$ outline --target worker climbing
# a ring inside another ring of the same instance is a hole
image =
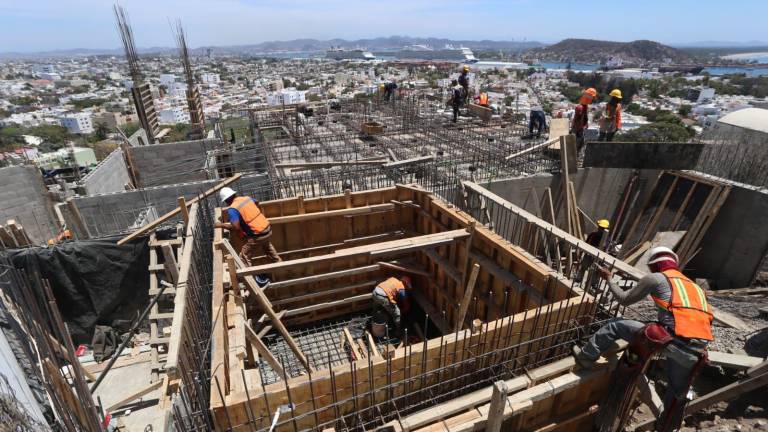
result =
[[[546,131],[547,127],[546,120],[546,114],[541,106],[533,106],[530,111],[529,128],[529,132],[526,138],[540,138],[543,131]],[[536,133],[534,134],[534,129],[536,129]]]
[[[571,124],[570,133],[576,136],[577,142],[577,150],[579,151],[583,148],[584,142],[584,136],[589,124],[588,120],[589,106],[597,96],[597,91],[593,88],[587,88],[582,94],[579,100],[579,102],[574,109],[574,115]]]
[[[459,115],[459,110],[463,103],[463,90],[461,86],[459,86],[457,80],[453,80],[451,84],[451,97],[448,103],[452,106],[453,112],[453,122],[456,123]]]
[[[611,272],[603,268],[599,269],[600,276],[608,282],[610,290],[621,305],[630,305],[649,295],[656,304],[658,311],[658,323],[646,323],[624,318],[614,318],[598,330],[583,347],[573,346],[573,352],[577,363],[584,368],[592,368],[595,361],[619,339],[629,341],[631,346],[643,345],[643,340],[654,339],[666,358],[667,389],[663,401],[663,409],[656,423],[656,431],[674,431],[681,425],[689,389],[701,366],[706,363],[708,342],[713,340],[711,327],[713,316],[704,291],[680,271],[677,254],[665,246],[651,249],[647,264],[652,272],[639,280],[637,285],[627,291],[623,291],[613,282]],[[645,355],[648,360],[653,355]]]
[[[408,291],[412,288],[411,280],[409,276],[403,276],[399,279],[392,276],[376,286],[372,293],[372,297],[374,308],[374,316],[381,315],[383,311],[389,316],[394,324],[397,333],[401,335],[403,328],[403,316],[407,317],[410,311],[410,296]]]
[[[218,228],[223,228],[237,233],[246,240],[239,254],[246,266],[253,266],[258,256],[262,253],[272,262],[278,262],[282,261],[274,246],[270,242],[272,231],[271,225],[261,209],[257,201],[250,197],[239,196],[236,191],[228,187],[223,187],[219,193],[221,202],[228,206],[227,210],[228,223],[218,222],[214,225]]]
[[[469,100],[469,73],[470,69],[469,65],[464,65],[460,74],[458,78],[458,83],[461,87],[463,92],[462,96],[463,98],[463,103],[467,103]]]
[[[607,246],[610,223],[607,219],[601,219],[597,221],[597,229],[586,236],[586,243],[602,251],[606,251],[608,248],[608,244]],[[580,261],[579,270],[575,279],[577,282],[581,282],[585,274],[594,262],[594,258],[590,255],[585,254]],[[598,284],[599,280],[595,277],[589,285],[594,287]]]
[[[614,89],[609,94],[611,98],[607,103],[600,122],[599,141],[612,141],[616,132],[622,128],[621,110],[622,93],[620,89]]]

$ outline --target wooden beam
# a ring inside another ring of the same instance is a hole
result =
[[[479,272],[480,266],[476,263],[473,265],[460,307],[456,322],[455,323],[454,331],[462,330],[464,321],[472,296]]]
[[[124,237],[116,243],[122,245],[154,229],[180,213],[181,209],[177,206],[175,209],[168,212],[152,222],[138,229],[132,233]],[[187,206],[190,206],[218,191],[222,188],[230,185],[239,180],[243,175],[239,173],[219,183],[186,203]]]
[[[457,239],[466,237],[470,234],[464,229],[456,230],[390,241],[338,250],[331,254],[299,259],[243,268],[238,270],[238,275],[249,275],[267,273],[299,267],[305,267],[317,263],[358,256],[366,256],[377,257],[401,253],[405,253],[417,250],[432,248],[451,243]]]
[[[760,357],[756,357],[745,355],[732,354],[728,353],[713,351],[708,351],[708,359],[710,364],[716,366],[720,366],[725,368],[741,370],[751,368],[763,363],[764,359]]]
[[[364,282],[333,289],[320,291],[313,291],[308,294],[298,296],[294,296],[272,302],[273,306],[281,306],[290,303],[306,301],[327,295],[340,293],[348,291],[353,291],[360,288],[368,286],[375,286],[380,282],[374,281]]]
[[[540,149],[545,148],[559,141],[559,136],[558,138],[546,141],[542,143],[533,146],[521,151],[517,152],[505,157],[505,160],[509,160],[518,157],[523,156],[527,154]]]
[[[163,386],[164,380],[168,379],[167,375],[163,380],[158,380],[142,389],[124,398],[119,401],[114,403],[105,410],[108,412],[113,412],[118,409],[135,400]]]
[[[273,282],[269,284],[270,291],[300,285],[314,283],[327,280],[351,276],[356,276],[372,272],[379,271],[381,263],[355,268],[319,274],[280,281]]]
[[[370,348],[371,353],[372,353],[376,360],[377,359],[382,359],[381,353],[380,353],[376,344],[371,334],[367,331],[365,331],[366,339]]]
[[[66,203],[73,218],[77,229],[83,235],[85,239],[91,238],[91,235],[79,209],[72,198],[68,198]]]
[[[485,432],[500,432],[504,418],[503,414],[507,400],[508,390],[505,381],[497,381],[494,385],[489,409],[488,418],[485,429]]]
[[[455,281],[458,285],[462,283],[462,278],[459,272],[447,259],[440,256],[438,252],[432,249],[424,250],[424,252],[427,256],[445,272],[445,274]]]
[[[263,311],[270,319],[273,325],[278,331],[307,371],[310,371],[310,365],[306,357],[273,309],[271,304],[261,288],[258,284],[253,276],[246,274],[244,278],[246,285],[254,296],[257,302]],[[241,269],[246,266],[238,256],[233,256],[237,266]],[[221,244],[225,244],[228,249],[234,251],[228,240],[223,239]],[[240,270],[238,270],[238,275],[240,275]]]
[[[189,213],[185,198],[181,196],[177,198],[177,199],[184,223],[184,227],[187,227],[189,224]]]
[[[172,247],[168,244],[163,244],[161,248],[165,260],[163,264],[167,274],[171,278],[170,283],[175,284],[179,281],[179,268],[176,260],[174,254]]]
[[[378,262],[377,264],[382,268],[393,270],[401,272],[414,274],[429,277],[431,276],[431,274],[423,270],[399,265],[391,263],[385,262]]]
[[[338,166],[372,165],[383,165],[389,162],[385,159],[380,159],[378,160],[370,160],[348,161],[311,162],[299,162],[293,163],[291,162],[275,164],[275,168],[305,168],[309,169],[314,168],[332,168]]]
[[[389,162],[382,165],[383,168],[397,168],[413,164],[423,163],[424,162],[428,162],[434,160],[434,155],[427,155],[429,156],[424,156],[407,159],[394,161],[395,162]]]
[[[334,301],[307,306],[302,308],[287,310],[285,316],[287,318],[323,309],[350,304],[362,301],[370,301],[371,297],[371,293],[366,293],[360,295]]]
[[[270,224],[275,225],[296,222],[303,222],[312,220],[343,216],[357,216],[375,213],[391,211],[395,210],[395,205],[391,203],[380,204],[334,210],[323,211],[285,216],[282,216],[269,218]]]
[[[270,366],[278,375],[281,379],[285,376],[285,372],[282,366],[261,339],[246,322],[244,324],[246,338],[250,343],[252,347],[256,348],[257,351],[261,357],[263,357]]]

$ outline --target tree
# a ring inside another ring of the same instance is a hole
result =
[[[678,114],[684,117],[686,117],[691,113],[692,109],[691,105],[686,104],[682,104],[678,109]]]
[[[121,128],[124,134],[128,137],[132,135],[141,128],[140,124],[136,123],[128,123],[121,127]]]
[[[655,122],[629,131],[620,133],[617,138],[617,141],[650,142],[686,142],[692,138],[695,134],[693,130],[681,124],[665,122]]]
[[[96,122],[94,130],[94,134],[97,139],[98,137],[98,140],[102,140],[106,139],[111,131],[109,127],[106,123],[102,122]]]

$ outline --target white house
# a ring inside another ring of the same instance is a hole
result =
[[[167,124],[190,123],[190,117],[188,113],[181,107],[174,107],[171,108],[160,110],[158,116],[158,120],[160,124]]]
[[[204,84],[219,84],[220,80],[220,75],[215,73],[203,73],[201,76],[201,82]]]
[[[167,86],[167,87],[173,84],[176,80],[177,79],[175,74],[161,74],[160,77],[160,83],[163,85]]]
[[[275,106],[301,103],[305,102],[305,91],[299,91],[294,88],[281,89],[283,90],[270,93],[267,96],[267,101],[268,105]]]
[[[67,114],[59,118],[60,124],[68,129],[69,133],[76,134],[89,134],[94,132],[93,125],[90,114],[83,112],[73,113]]]

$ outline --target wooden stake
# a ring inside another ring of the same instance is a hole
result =
[[[504,417],[504,411],[507,400],[508,389],[505,381],[498,381],[494,384],[485,432],[500,432]]]
[[[250,342],[251,346],[255,348],[261,357],[263,357],[274,371],[281,377],[285,376],[285,373],[279,361],[274,356],[268,348],[260,338],[246,322],[244,326],[246,334],[246,339]]]
[[[472,296],[479,272],[480,268],[479,264],[475,263],[473,266],[464,294],[455,326],[453,331],[458,331],[462,329],[464,321]]]
[[[186,202],[185,197],[181,196],[177,198],[177,200],[184,222],[184,227],[186,228],[189,224],[189,213]]]

